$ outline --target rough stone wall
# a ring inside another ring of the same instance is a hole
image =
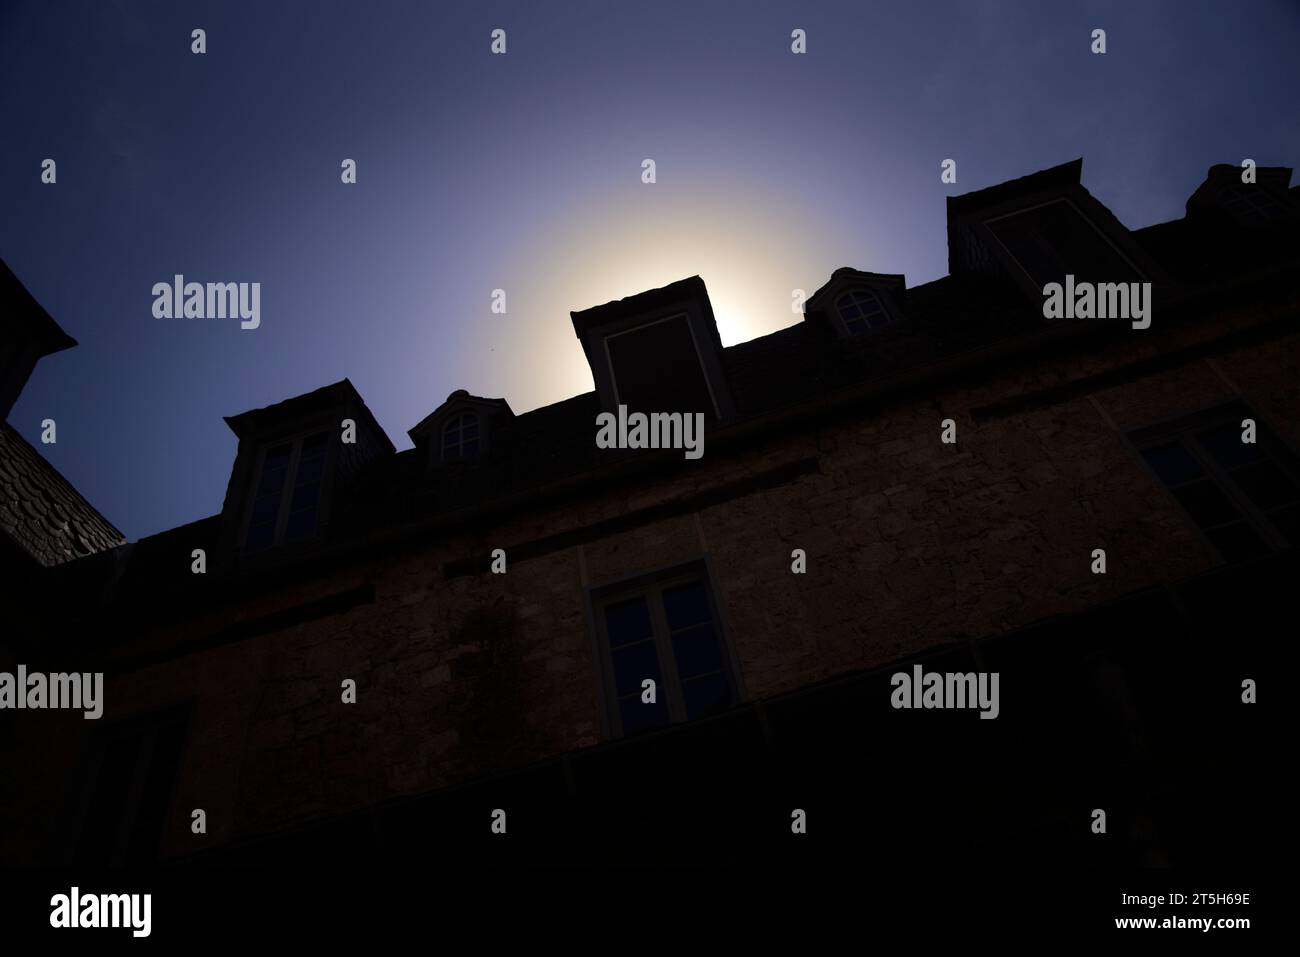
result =
[[[972,409],[1130,361],[1134,352],[1117,350],[882,406],[742,455],[710,457],[651,487],[616,488],[579,506],[444,540],[267,594],[237,611],[250,618],[369,582],[377,589],[373,604],[107,679],[105,721],[122,716],[118,701],[140,712],[192,697],[195,713],[166,830],[164,853],[175,854],[514,767],[602,740],[596,669],[584,602],[585,588],[709,554],[726,625],[749,697],[766,697],[849,669],[874,667],[932,645],[1004,631],[1049,615],[1076,611],[1118,594],[1196,573],[1215,563],[1192,526],[1121,438],[1122,431],[1244,395],[1285,439],[1300,446],[1300,336],[1292,335],[1007,416],[979,419]],[[817,470],[792,482],[511,564],[507,574],[444,578],[443,563],[601,521],[808,457],[817,457]],[[43,720],[47,733],[17,737],[42,776],[29,782],[32,794],[53,793],[75,779],[81,716],[58,713]],[[46,855],[42,829],[32,827],[5,852],[11,860],[40,860]],[[235,612],[197,614],[181,631],[188,640],[210,634]],[[189,814],[197,806],[208,812],[208,835],[190,835]],[[957,420],[958,445],[940,444],[940,419]],[[1090,573],[1091,549],[1107,549],[1108,575]],[[793,548],[807,551],[808,574],[790,574]],[[340,703],[342,679],[357,681],[357,704]]]

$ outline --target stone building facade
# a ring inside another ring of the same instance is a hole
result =
[[[1179,220],[1130,231],[1084,188],[1080,160],[948,201],[949,276],[914,288],[901,276],[837,269],[791,328],[724,348],[698,277],[572,315],[597,389],[527,413],[460,390],[409,432],[415,447],[398,453],[347,380],[228,420],[240,443],[222,513],[131,544],[102,539],[92,554],[26,574],[9,596],[0,667],[105,672],[105,718],[29,711],[4,713],[6,767],[23,769],[0,801],[5,863],[260,862],[467,852],[494,860],[708,861],[849,847],[960,855],[971,848],[1052,859],[1188,863],[1249,860],[1261,836],[1242,797],[1196,755],[1267,762],[1242,681],[1266,679],[1300,528],[1300,292],[1296,290],[1298,195],[1281,168],[1243,186],[1237,168],[1215,166]],[[1044,320],[1042,285],[1063,275],[1150,284],[1151,327],[1116,319]],[[928,671],[1000,674],[1000,715],[893,708],[892,676],[919,663]],[[618,408],[704,412],[705,451],[596,449],[596,415]],[[1090,828],[1096,808],[1109,815],[1104,836]],[[657,702],[642,702],[643,678],[656,681]]]

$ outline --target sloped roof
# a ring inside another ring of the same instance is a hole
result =
[[[473,395],[463,389],[457,389],[451,393],[443,403],[408,431],[408,435],[413,441],[417,441],[428,434],[446,411],[454,407],[462,405],[490,410],[490,414],[512,418],[514,414],[505,398],[495,398]]]
[[[805,320],[764,336],[720,350],[720,362],[735,400],[737,420],[723,428],[745,428],[761,417],[775,419],[823,398],[857,392],[874,382],[917,381],[924,368],[954,367],[961,360],[1006,354],[1003,346],[1022,339],[1034,349],[1045,331],[1040,310],[1006,277],[961,271],[907,290],[900,278],[843,269],[831,277],[868,276],[895,282],[904,322],[853,340],[837,336],[827,323]],[[376,456],[343,486],[324,539],[366,540],[383,534],[383,530],[414,523],[474,521],[490,503],[529,504],[544,489],[615,480],[634,466],[630,459],[654,456],[637,450],[597,449],[592,437],[602,405],[593,391],[501,420],[489,448],[477,459],[430,468],[427,454],[418,448]],[[1161,262],[1190,283],[1211,283],[1300,255],[1296,239],[1281,235],[1288,223],[1261,229],[1220,229],[1212,236],[1197,222],[1184,219],[1132,231],[1133,239]],[[591,326],[692,298],[709,308],[702,280],[691,278],[571,315],[578,336]],[[1039,189],[1078,184],[1081,161],[1075,161],[948,201],[950,215]],[[227,420],[238,434],[259,429],[263,421],[331,403],[344,396],[361,401],[347,381]],[[219,516],[186,527],[183,537],[159,537],[141,552],[165,553],[214,535]],[[1109,332],[1082,320],[1072,330],[1067,322],[1053,324],[1052,334],[1082,332],[1102,338]],[[1248,261],[1226,255],[1233,250],[1252,250]],[[474,398],[458,390],[448,401]],[[1269,247],[1261,259],[1254,252],[1261,242]]]
[[[1011,200],[1020,196],[1051,188],[1074,186],[1081,184],[1082,157],[978,190],[945,198],[949,224],[957,217]]]
[[[51,465],[7,422],[0,426],[0,530],[41,566],[49,567],[116,547],[126,542],[123,535],[80,495],[74,487]]]
[[[957,273],[897,293],[904,321],[872,335],[849,340],[835,335],[827,324],[805,319],[781,330],[721,349],[721,362],[741,420],[761,418],[821,397],[1019,341],[1037,339],[1045,331],[1040,310],[1006,279],[974,273]],[[601,406],[596,393],[588,392],[517,416],[500,432],[490,453],[477,461],[429,471],[424,458],[413,451],[375,460],[365,468],[335,531],[344,535],[473,509],[493,499],[519,496],[558,480],[590,474],[640,452],[629,450],[597,450],[592,438]],[[1256,249],[1257,241],[1271,247],[1258,263],[1268,267],[1300,255],[1300,243],[1281,235],[1287,224],[1252,230],[1229,229],[1212,238],[1195,223],[1184,219],[1132,231],[1135,240],[1162,262],[1173,267],[1194,262],[1188,281],[1219,282],[1248,265],[1225,255],[1223,247]],[[1042,186],[1078,182],[1079,160],[985,191],[981,200]],[[598,320],[674,298],[692,290],[698,280],[691,279],[596,308]],[[1080,321],[1077,331],[1105,338],[1109,330]],[[574,314],[576,331],[581,331],[593,310]],[[1217,270],[1201,259],[1212,256]]]
[[[0,302],[6,322],[15,323],[20,330],[36,347],[40,357],[77,345],[77,341],[66,333],[35,299],[4,261],[0,258]]]
[[[254,435],[261,429],[285,420],[329,410],[340,406],[358,409],[364,421],[376,438],[387,446],[388,451],[393,451],[394,447],[387,435],[378,423],[349,379],[345,378],[339,381],[265,407],[249,410],[236,415],[223,417],[231,430],[241,439]]]

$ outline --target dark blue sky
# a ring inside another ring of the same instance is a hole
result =
[[[1085,185],[1132,228],[1176,217],[1211,163],[1300,164],[1300,3],[1276,2],[717,2],[589,3],[315,2],[0,2],[0,210],[0,255],[80,346],[42,361],[10,420],[34,444],[44,417],[58,421],[58,445],[39,448],[131,540],[219,511],[236,444],[221,418],[349,377],[400,449],[409,429],[456,388],[507,398],[518,413],[592,388],[567,313],[698,273],[709,286],[725,344],[742,341],[792,323],[791,289],[815,290],[838,265],[905,274],[913,286],[946,273],[944,199],[1083,155]],[[151,287],[180,273],[193,280],[261,282],[261,329],[241,332],[237,322],[153,319]],[[488,34],[507,29],[508,54],[491,56]],[[343,158],[358,160],[358,185],[339,183]],[[192,28],[207,29],[208,54],[190,54]],[[808,54],[789,53],[791,29],[807,30]],[[40,162],[57,160],[58,185],[40,184]],[[1092,28],[1107,30],[1107,54],[1089,53]],[[957,159],[958,184],[940,183],[939,163]],[[506,289],[508,315],[491,314],[492,289]],[[641,160],[656,159],[658,183],[640,183]]]

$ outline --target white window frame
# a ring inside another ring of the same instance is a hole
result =
[[[586,599],[596,658],[599,697],[606,729],[610,738],[624,737],[605,613],[607,607],[637,597],[645,599],[650,617],[662,684],[658,690],[665,700],[669,717],[667,728],[687,722],[685,699],[663,607],[662,593],[675,586],[697,582],[705,586],[711,617],[723,663],[723,672],[731,689],[733,708],[742,704],[747,698],[738,658],[726,620],[716,577],[709,559],[701,558],[649,572],[632,575],[614,582],[587,588]]]
[[[881,292],[868,286],[854,285],[843,288],[833,299],[830,307],[846,337],[856,339],[880,333],[899,324],[901,318],[890,308]],[[844,319],[839,304],[844,297],[864,293],[874,298],[889,321],[882,327],[869,326],[861,332],[853,332]]]
[[[439,460],[445,463],[471,461],[480,457],[484,450],[484,417],[478,412],[473,409],[463,409],[452,413],[446,417],[439,429]],[[478,429],[478,434],[475,440],[477,444],[477,449],[472,455],[468,456],[461,454],[453,458],[447,456],[448,447],[446,440],[448,430],[454,421],[460,423],[457,430],[460,435],[456,447],[458,451],[462,451],[465,443],[463,436],[463,430],[464,426],[462,420],[467,417],[473,417]]]
[[[1114,250],[1117,255],[1131,267],[1139,281],[1149,281],[1149,277],[1145,271],[1099,227],[1093,221],[1079,206],[1067,197],[1059,196],[1028,206],[982,220],[983,225],[1008,261],[1014,264],[1016,268],[1035,291],[1041,294],[1035,279],[1020,262],[992,228],[994,223],[1020,216],[1051,205],[1061,203],[1071,207],[1092,231]],[[1066,263],[1066,272],[1071,268]]]
[[[1257,184],[1231,184],[1221,189],[1218,195],[1219,204],[1239,221],[1251,223],[1270,223],[1286,217],[1287,211],[1286,207],[1266,189],[1261,190]]]
[[[624,404],[619,393],[616,371],[609,348],[609,340],[615,337],[641,331],[655,325],[679,319],[684,321],[693,345],[701,373],[706,385],[716,418],[722,419],[722,412],[712,382],[699,345],[690,315],[686,311],[676,313],[602,335],[602,346],[616,405]],[[673,409],[663,410],[644,410],[670,412],[677,411],[686,412],[697,410]]]

